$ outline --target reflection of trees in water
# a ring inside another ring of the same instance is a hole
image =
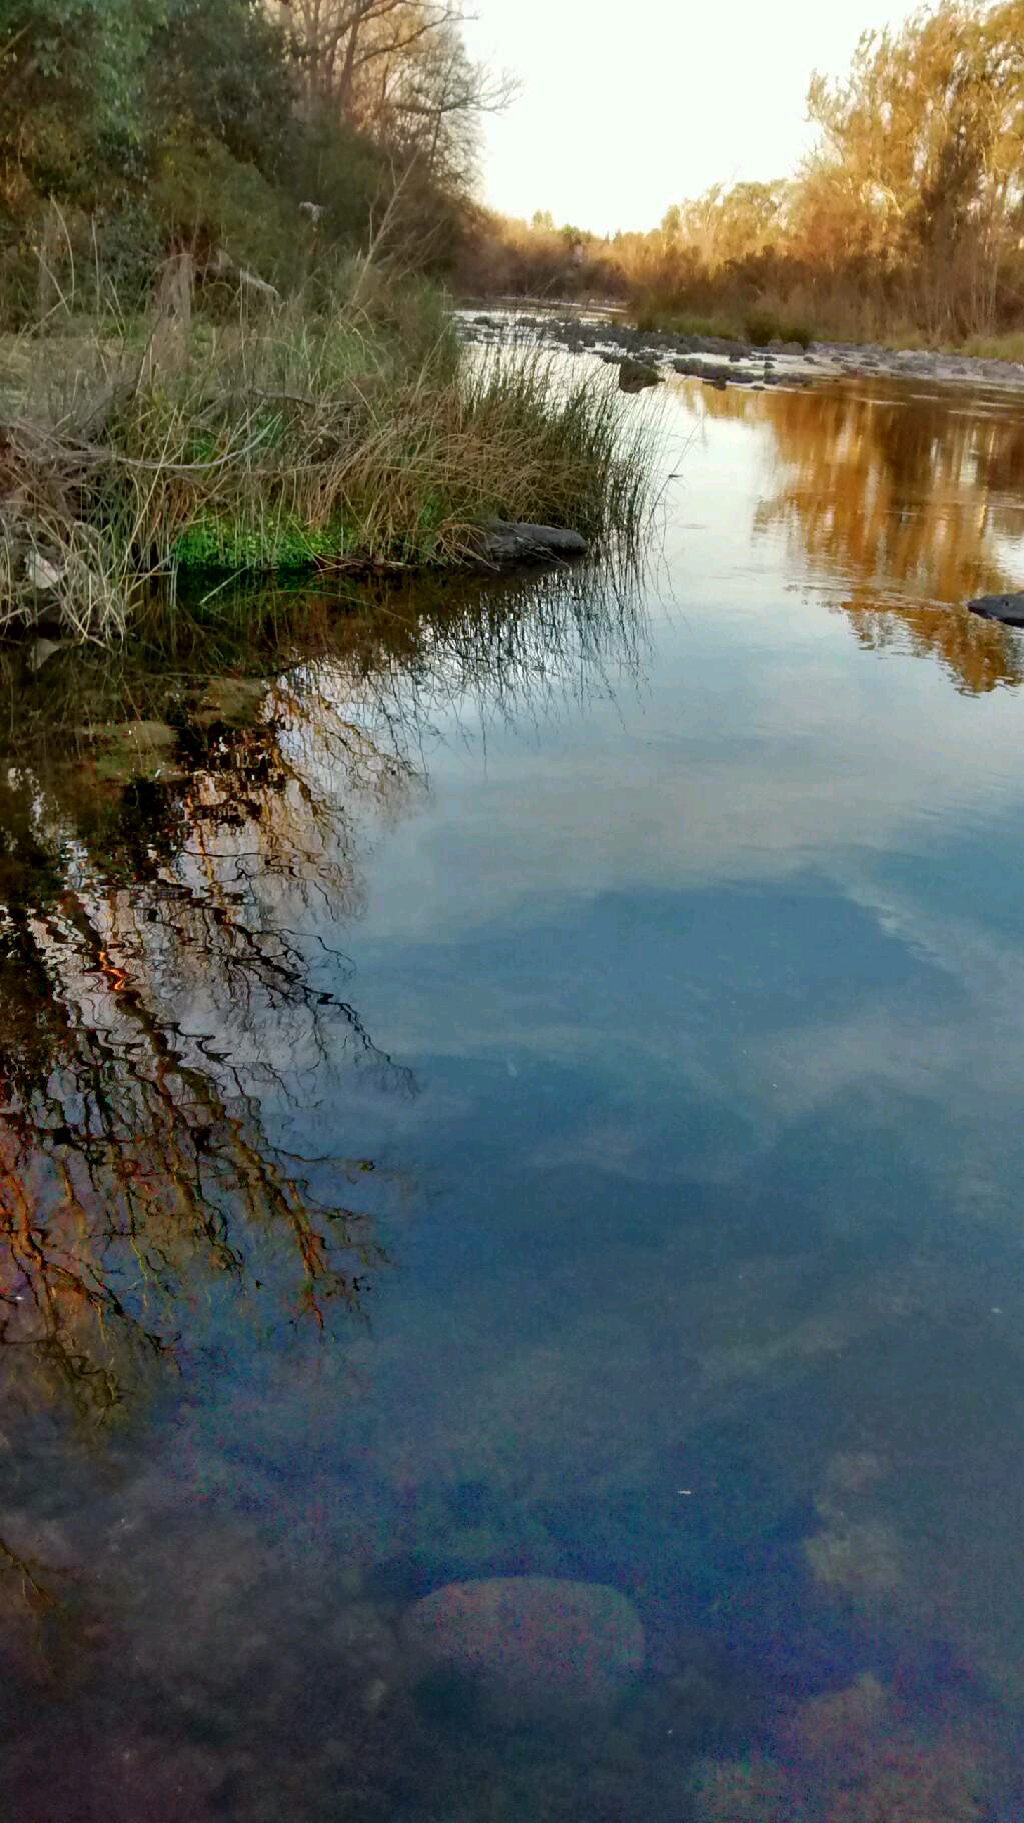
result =
[[[10,682],[22,726],[46,739],[10,743],[0,785],[0,1367],[9,1397],[39,1408],[68,1397],[82,1415],[103,1416],[159,1361],[186,1359],[205,1327],[196,1315],[225,1289],[324,1327],[358,1307],[368,1273],[383,1262],[366,1198],[386,1190],[370,1159],[298,1153],[276,1136],[344,1063],[381,1092],[413,1093],[412,1075],[377,1046],[344,989],[352,970],[330,934],[362,910],[362,820],[397,817],[425,782],[415,762],[442,709],[469,694],[483,711],[512,714],[537,697],[585,689],[636,633],[628,610],[590,601],[579,577],[445,606],[394,590],[287,657],[266,689],[250,684],[237,720],[220,713],[216,687],[134,679],[117,687],[150,726],[164,719],[158,763],[142,768],[76,734],[103,706],[108,680],[83,678],[80,656]],[[0,1544],[0,1559],[31,1593],[39,1580],[32,1563]],[[46,707],[58,701],[66,723],[57,739]]]
[[[350,621],[333,653],[343,661],[347,687],[359,699],[365,724],[380,744],[402,754],[420,753],[440,722],[447,726],[468,700],[484,720],[532,721],[560,713],[567,701],[584,701],[612,693],[621,677],[636,678],[646,636],[634,577],[620,573],[596,581],[585,568],[538,580],[462,586],[452,608],[452,583],[420,584],[389,592],[383,614],[374,607],[364,622]]]
[[[340,1028],[354,1061],[385,1087],[409,1088],[409,1076],[377,1049],[351,1004],[317,982],[300,938],[266,910],[267,881],[289,884],[276,909],[318,892],[350,906],[356,877],[344,844],[331,846],[327,805],[312,795],[269,720],[214,745],[182,779],[166,784],[139,781],[123,790],[112,826],[91,826],[26,768],[11,769],[0,789],[4,852],[0,968],[6,1014],[0,1056],[5,1252],[0,1297],[7,1370],[24,1387],[26,1366],[92,1410],[113,1404],[141,1362],[182,1347],[181,1313],[205,1274],[231,1279],[290,1277],[292,1305],[323,1322],[329,1303],[355,1304],[365,1268],[379,1256],[371,1232],[340,1187],[362,1175],[359,1165],[296,1155],[269,1139],[260,1099],[269,1090],[287,1100],[312,1069],[325,1064]]]
[[[975,693],[1022,681],[1018,642],[1002,628],[981,622],[961,606],[971,596],[1017,586],[1021,579],[1008,577],[995,546],[996,537],[1019,538],[1024,530],[1024,435],[1012,416],[954,407],[948,399],[871,396],[833,386],[826,390],[707,394],[706,407],[713,416],[740,417],[771,428],[776,487],[758,506],[754,525],[759,531],[782,530],[809,569],[839,583],[846,593],[840,604],[862,644],[873,649],[891,645],[940,660],[961,688]]]

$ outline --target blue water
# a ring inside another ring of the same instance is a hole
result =
[[[375,1819],[889,1823],[1019,1817],[1024,1658],[1022,1117],[1024,1113],[1024,642],[968,619],[956,604],[988,581],[1020,581],[1023,484],[1010,405],[835,388],[821,394],[708,394],[689,382],[627,408],[659,412],[664,491],[645,576],[542,583],[517,606],[492,602],[487,637],[439,621],[401,661],[312,663],[299,675],[278,740],[308,785],[267,791],[259,816],[202,844],[181,824],[165,864],[200,897],[217,878],[301,955],[315,1001],[273,994],[246,954],[231,973],[194,930],[165,949],[143,931],[135,963],[182,1052],[205,1045],[258,1154],[289,1155],[314,1234],[353,1236],[316,1203],[344,1201],[364,1253],[343,1296],[308,1295],[302,1221],[257,1220],[229,1171],[204,1193],[208,1230],[161,1209],[160,1268],[120,1229],[99,1251],[124,1303],[169,1343],[119,1354],[115,1316],[80,1343],[117,1367],[113,1409],[80,1411],[43,1350],[11,1389],[1,1538],[35,1569],[4,1578],[6,1813],[13,1819]],[[630,1597],[647,1633],[646,1672],[616,1706],[524,1725],[465,1687],[413,1676],[401,1640],[411,1604],[452,1581],[527,1574],[611,1585]],[[145,1111],[134,1134],[155,1175],[182,1176]],[[102,1026],[102,977],[64,988]],[[24,1147],[16,1170],[56,1226],[53,1186],[27,1176]],[[121,1037],[111,1014],[118,1068],[135,1068],[141,1040]],[[221,1128],[205,1114],[198,1157]],[[229,1230],[236,1263],[214,1257]]]

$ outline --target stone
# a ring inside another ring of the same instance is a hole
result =
[[[53,590],[59,587],[64,580],[66,573],[66,565],[59,565],[34,548],[25,553],[25,573],[31,587],[41,591]]]
[[[235,728],[248,727],[259,721],[267,693],[267,685],[262,679],[224,676],[209,679],[191,717],[197,726],[208,727],[220,722]]]
[[[640,1675],[645,1657],[644,1628],[631,1602],[611,1586],[528,1575],[448,1584],[422,1599],[405,1615],[401,1639],[419,1676],[448,1675],[465,1681],[503,1721],[544,1720],[556,1712],[606,1708]]]
[[[28,652],[28,662],[30,669],[37,673],[48,660],[60,651],[68,642],[39,636],[31,645]]]
[[[969,600],[967,606],[972,613],[989,620],[997,621],[1010,626],[1024,627],[1024,592],[997,594]]]
[[[488,571],[510,569],[522,564],[564,561],[584,556],[588,549],[587,541],[581,534],[570,529],[525,522],[492,521],[480,530],[473,553],[474,566]]]
[[[708,361],[697,358],[678,358],[673,361],[674,370],[680,374],[698,378],[713,384],[725,380],[725,374],[720,362]]]
[[[621,391],[632,393],[661,383],[662,376],[658,369],[648,362],[637,360],[631,357],[624,357],[619,363],[618,384]]]

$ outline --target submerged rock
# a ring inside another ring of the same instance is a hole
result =
[[[568,560],[584,556],[588,548],[586,539],[577,531],[527,522],[492,521],[482,530],[475,547],[474,557],[477,564],[486,569],[510,569],[520,564]]]
[[[110,724],[92,735],[92,755],[96,776],[109,784],[124,785],[139,777],[168,779],[184,776],[184,768],[177,754],[179,739],[177,731],[166,723],[154,720],[138,720],[130,722]]]
[[[644,1662],[645,1640],[643,1625],[628,1598],[609,1586],[534,1576],[521,1576],[448,1584],[417,1603],[404,1619],[402,1640],[420,1674],[448,1674],[467,1681],[505,1720],[544,1719],[556,1710],[602,1707],[613,1701],[638,1675]]]
[[[971,612],[981,617],[1011,626],[1024,627],[1024,592],[1018,592],[980,597],[967,602],[967,607]]]
[[[257,678],[224,676],[209,679],[192,715],[193,722],[199,727],[209,727],[219,722],[234,728],[248,727],[258,721],[267,695],[267,686],[264,680]]]

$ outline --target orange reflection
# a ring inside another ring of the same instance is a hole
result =
[[[702,392],[704,407],[710,417],[746,420],[770,433],[772,481],[755,514],[755,530],[784,537],[799,574],[831,586],[861,645],[873,649],[890,647],[938,660],[960,689],[974,694],[1020,684],[1024,671],[1020,642],[1007,630],[972,617],[963,605],[972,596],[1020,586],[1024,570],[1011,575],[1004,545],[1024,536],[1024,433],[1017,418],[1002,410],[938,395],[925,397],[832,385],[804,390]]]

